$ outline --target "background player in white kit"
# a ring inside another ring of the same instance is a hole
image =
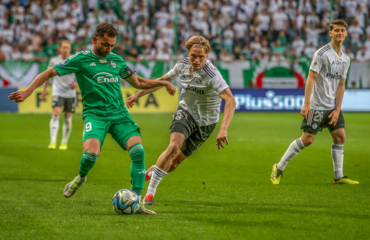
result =
[[[75,90],[78,86],[74,72],[73,74],[63,75],[65,76],[58,76],[58,75],[53,78],[52,95],[52,102],[53,112],[52,117],[50,121],[50,143],[48,147],[50,149],[56,149],[56,144],[59,127],[59,119],[62,106],[64,113],[63,136],[62,141],[59,147],[60,150],[66,150],[68,141],[72,128],[72,113],[74,113],[76,104],[76,92]],[[52,67],[57,64],[63,61],[70,56],[71,48],[71,44],[68,40],[61,41],[60,50],[60,55],[50,59],[48,68]],[[44,89],[41,98],[44,102],[46,99],[46,89],[49,84],[49,80],[45,82]]]
[[[345,139],[345,124],[343,115],[341,110],[341,106],[345,89],[345,82],[350,63],[350,58],[341,51],[342,45],[347,35],[347,25],[345,21],[337,19],[331,23],[329,34],[332,39],[330,43],[319,49],[314,55],[311,64],[305,90],[305,101],[300,114],[305,117],[300,128],[304,130],[302,137],[293,141],[281,159],[280,162],[274,165],[270,179],[273,184],[279,184],[282,173],[288,162],[294,158],[298,153],[306,147],[312,144],[316,136],[317,132],[327,127],[332,135],[333,141],[331,149],[331,153],[334,167],[334,184],[359,184],[359,182],[351,180],[343,175],[343,150]]]
[[[198,149],[209,137],[213,131],[219,119],[221,99],[225,101],[224,116],[217,139],[217,143],[218,149],[223,148],[223,143],[228,144],[227,133],[227,129],[233,117],[236,105],[235,100],[228,86],[215,66],[207,59],[210,48],[210,44],[204,37],[194,36],[187,41],[185,47],[187,48],[189,57],[182,60],[177,63],[172,70],[158,80],[164,80],[171,81],[179,76],[181,81],[182,87],[181,95],[182,99],[173,118],[171,128],[170,143],[168,147],[161,155],[158,159],[156,165],[149,168],[147,172],[147,176],[146,180],[151,180],[143,203],[147,205],[152,205],[154,196],[158,185],[164,176],[176,169],[178,165]],[[160,88],[153,88],[155,89],[142,90],[127,99],[127,104],[130,108],[138,98],[155,91]]]

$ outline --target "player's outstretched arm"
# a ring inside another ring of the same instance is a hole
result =
[[[305,88],[305,99],[304,104],[301,110],[301,115],[307,119],[310,114],[311,109],[310,108],[310,99],[313,89],[314,83],[318,75],[318,73],[314,71],[310,70],[308,76]]]
[[[125,78],[126,81],[130,83],[133,87],[140,89],[147,89],[159,87],[166,87],[168,92],[172,95],[174,95],[176,91],[176,89],[170,82],[165,80],[161,78],[156,80],[151,80],[144,78],[138,76],[134,74],[133,74],[129,77]]]
[[[217,137],[217,141],[216,145],[220,151],[220,147],[224,148],[223,143],[225,143],[228,145],[227,133],[227,129],[231,122],[235,111],[236,106],[236,102],[229,88],[225,88],[219,95],[224,102],[225,100],[224,116],[221,125],[219,133]]]
[[[156,87],[142,90],[138,92],[132,96],[128,97],[126,102],[128,108],[132,107],[134,104],[139,98],[148,94],[156,91],[163,87],[164,86],[159,86],[161,87]],[[167,81],[169,82],[173,80],[169,78],[167,74],[163,76],[162,77],[155,80],[148,80],[151,81]],[[173,94],[169,93],[172,95],[174,95],[175,91]],[[175,90],[176,92],[176,89]]]
[[[329,123],[335,126],[337,122],[341,109],[342,102],[344,94],[345,88],[345,83],[346,79],[344,78],[342,78],[338,85],[336,93],[336,97],[335,99],[336,101],[335,110],[331,112],[331,113],[328,117],[331,119]]]
[[[58,75],[58,73],[55,69],[55,68],[52,67],[39,74],[28,87],[27,89],[23,91],[19,91],[11,93],[8,97],[9,100],[13,100],[18,103],[19,102],[23,102],[27,97],[31,95],[34,90],[45,82],[49,79],[57,75]]]

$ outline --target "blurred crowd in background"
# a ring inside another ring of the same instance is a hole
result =
[[[114,52],[120,55],[126,60],[138,61],[147,60],[174,60],[183,58],[188,54],[184,46],[187,39],[195,35],[203,35],[211,42],[212,50],[209,55],[210,60],[227,62],[253,60],[283,61],[285,60],[298,61],[302,58],[311,58],[316,50],[329,42],[328,30],[330,17],[329,0],[179,0],[177,4],[171,0],[61,0],[0,0],[0,41],[1,47],[0,58],[7,60],[44,61],[57,54],[60,40],[68,39],[72,44],[72,53],[92,48],[92,38],[96,27],[99,23],[106,22],[113,24],[117,29],[119,34]],[[364,62],[370,60],[370,23],[369,14],[370,0],[333,0],[332,19],[344,19],[349,24],[348,31],[349,35],[345,42],[343,51],[354,61]]]

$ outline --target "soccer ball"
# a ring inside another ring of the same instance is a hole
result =
[[[113,197],[112,202],[114,210],[119,214],[131,215],[137,211],[139,206],[139,198],[137,194],[131,190],[127,189],[122,189],[115,193]]]

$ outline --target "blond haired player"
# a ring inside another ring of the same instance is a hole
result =
[[[158,185],[165,175],[175,170],[179,164],[196,151],[209,137],[213,131],[219,119],[221,99],[225,101],[224,117],[217,138],[217,144],[218,149],[223,148],[223,143],[228,144],[227,133],[227,129],[233,117],[236,104],[235,100],[228,86],[218,70],[207,58],[210,51],[210,44],[204,37],[194,36],[187,41],[185,46],[188,51],[188,57],[180,61],[165,75],[157,80],[160,81],[171,81],[179,76],[182,87],[181,95],[182,99],[179,104],[171,125],[170,144],[158,159],[156,165],[148,168],[146,180],[151,180],[144,200],[144,204],[152,206],[155,193]],[[130,108],[137,99],[147,94],[160,89],[158,88],[152,88],[154,89],[142,90],[127,99],[127,104]]]
[[[279,184],[281,176],[287,164],[291,160],[302,150],[306,147],[312,144],[316,136],[317,132],[327,127],[331,133],[333,141],[331,149],[332,160],[334,167],[334,184],[359,184],[359,181],[354,181],[343,175],[343,153],[345,138],[345,121],[341,110],[341,106],[345,89],[345,82],[350,63],[349,57],[341,51],[342,45],[347,35],[347,25],[345,21],[337,19],[331,23],[329,34],[331,38],[331,42],[318,50],[314,55],[311,64],[305,90],[305,101],[300,113],[304,118],[301,127],[304,131],[301,137],[293,141],[281,159],[279,163],[273,165],[272,173],[270,179],[273,184]]]
[[[75,75],[76,74],[73,73],[62,76],[57,75],[53,77],[52,94],[52,102],[53,112],[52,117],[49,124],[50,130],[50,143],[48,147],[50,149],[56,149],[56,144],[59,127],[59,119],[62,106],[63,108],[64,114],[63,135],[61,144],[59,147],[60,150],[66,150],[68,141],[72,128],[72,113],[74,113],[76,105],[76,90],[75,90],[78,86]],[[49,63],[48,68],[52,67],[57,64],[62,62],[70,56],[71,48],[71,43],[67,40],[63,40],[60,44],[60,55],[50,59]],[[50,80],[47,80],[44,85],[44,88],[41,97],[42,101],[46,101],[46,89],[49,84]]]

